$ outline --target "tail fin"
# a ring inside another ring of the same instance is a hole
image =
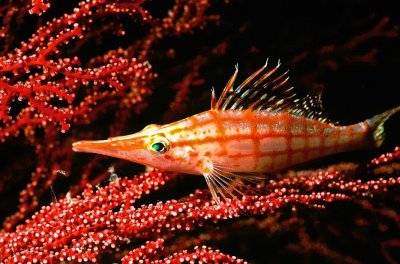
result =
[[[373,141],[376,147],[377,147],[381,146],[385,138],[385,134],[384,125],[387,120],[394,114],[400,111],[400,106],[394,108],[377,115],[371,118],[366,120],[367,123],[370,128],[370,130],[372,133]]]

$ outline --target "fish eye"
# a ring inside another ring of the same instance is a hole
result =
[[[168,149],[166,145],[162,142],[156,142],[151,145],[151,148],[154,152],[162,154],[165,153]]]
[[[155,154],[163,154],[169,150],[171,146],[171,145],[165,135],[161,133],[162,134],[156,134],[151,136],[149,140],[149,144],[147,146],[147,150],[152,153]]]
[[[170,148],[170,143],[164,134],[156,134],[151,137],[150,140],[149,144],[147,148],[149,152],[151,152],[155,154],[163,154],[167,152]]]

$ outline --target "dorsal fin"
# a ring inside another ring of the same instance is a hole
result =
[[[327,117],[321,103],[321,91],[313,90],[306,96],[302,98],[296,95],[294,87],[288,83],[288,71],[281,68],[281,64],[279,60],[277,65],[272,67],[268,66],[268,60],[262,67],[252,74],[241,84],[234,89],[234,82],[238,73],[238,69],[237,65],[234,73],[226,85],[221,95],[216,103],[212,103],[212,109],[219,110],[252,110],[257,111],[261,110],[268,111],[286,111],[291,114],[296,116],[300,116],[321,121],[321,122],[332,123]]]
[[[297,100],[293,106],[287,111],[296,116],[302,116],[310,119],[314,119],[326,123],[330,123],[338,126],[338,122],[330,120],[325,110],[322,105],[322,96],[323,88],[312,88],[306,96],[301,99]]]

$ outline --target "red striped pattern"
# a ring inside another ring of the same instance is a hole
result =
[[[365,122],[348,127],[336,126],[309,119],[294,117],[286,113],[275,113],[264,111],[251,111],[227,110],[223,111],[215,110],[210,110],[190,117],[166,126],[161,130],[172,139],[172,147],[191,147],[195,149],[200,157],[204,155],[209,156],[213,162],[226,168],[230,171],[251,172],[269,172],[338,152],[345,151],[361,146],[367,143],[365,135],[368,127]]]

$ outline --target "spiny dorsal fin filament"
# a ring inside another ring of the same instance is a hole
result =
[[[332,123],[327,117],[321,103],[321,91],[313,90],[306,96],[302,98],[297,95],[293,86],[290,85],[288,81],[289,80],[288,71],[281,68],[280,60],[274,67],[269,67],[268,61],[259,69],[248,77],[244,82],[234,89],[233,86],[238,73],[238,66],[226,85],[216,104],[212,103],[212,109],[219,110],[245,110],[258,111],[262,110],[267,111],[286,111],[291,114],[296,116],[300,116],[321,121],[321,122]]]
[[[233,91],[233,86],[238,73],[238,64],[236,64],[235,67],[236,68],[234,73],[229,80],[224,89],[222,94],[219,99],[215,105],[215,109],[220,109],[220,107],[224,99],[228,94],[228,93]]]
[[[211,109],[215,109],[216,100],[216,96],[214,87],[212,87],[211,90]]]

